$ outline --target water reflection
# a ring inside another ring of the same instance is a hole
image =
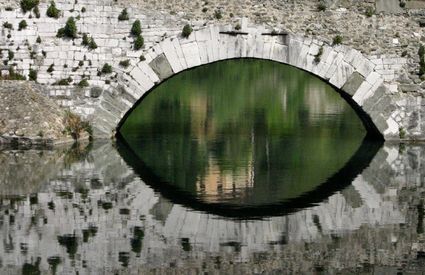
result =
[[[349,162],[351,167],[358,166],[358,172],[367,164],[378,148],[360,148],[365,132],[358,116],[333,88],[320,80],[300,70],[272,62],[253,60],[239,60],[222,62],[183,72],[157,88],[143,100],[129,116],[120,130],[122,138],[135,155],[130,165],[144,171],[142,178],[151,177],[149,182],[166,184],[168,189],[185,194],[193,200],[210,204],[210,209],[220,210],[220,206],[227,206],[222,211],[232,208],[241,209],[269,207],[284,203],[298,206],[305,196],[327,196],[319,187],[330,179],[336,183],[335,174]],[[362,154],[370,150],[369,155]],[[351,176],[346,175],[349,182]]]
[[[30,273],[39,270],[43,273],[72,274],[113,273],[164,272],[171,269],[177,272],[237,272],[241,273],[264,272],[292,272],[299,273],[323,271],[327,273],[344,272],[423,272],[425,251],[424,238],[424,208],[425,145],[397,145],[387,144],[379,149],[367,168],[357,175],[345,189],[338,191],[321,202],[291,214],[257,220],[235,220],[206,212],[193,210],[189,205],[176,204],[144,183],[121,157],[113,144],[96,143],[54,150],[2,150],[0,172],[1,198],[0,205],[1,259],[0,274]],[[17,167],[24,173],[20,177],[10,171]]]

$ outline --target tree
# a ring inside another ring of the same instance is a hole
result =
[[[182,32],[182,36],[186,38],[188,38],[192,32],[193,31],[192,27],[188,24],[186,24],[183,28]]]

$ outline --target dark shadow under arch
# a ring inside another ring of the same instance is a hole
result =
[[[122,126],[126,120],[136,107],[151,93],[162,84],[176,76],[187,71],[195,69],[199,67],[209,65],[214,63],[223,62],[231,60],[249,59],[254,60],[260,60],[272,62],[289,66],[294,68],[305,72],[315,77],[320,79],[333,88],[353,109],[362,122],[365,128],[367,133],[366,138],[371,140],[384,141],[383,133],[381,133],[373,121],[369,114],[364,111],[352,98],[350,95],[338,88],[333,85],[326,79],[321,78],[321,77],[306,70],[297,67],[290,64],[276,61],[268,59],[258,58],[251,58],[253,57],[244,58],[240,58],[232,58],[220,60],[204,64],[186,69],[174,74],[158,83],[157,83],[149,90],[144,93],[125,114],[118,124],[115,132],[117,137],[121,136],[120,135],[120,130]]]
[[[172,184],[161,180],[133,151],[124,138],[119,137],[117,141],[117,150],[126,163],[133,168],[136,174],[149,186],[156,192],[172,202],[195,210],[226,217],[234,219],[259,219],[267,217],[287,215],[294,213],[302,209],[315,206],[336,192],[341,190],[350,185],[355,178],[368,166],[376,154],[382,146],[384,142],[375,142],[365,139],[355,153],[343,167],[326,181],[320,184],[317,188],[298,197],[280,203],[276,203],[260,206],[254,206],[236,207],[233,205],[221,203],[207,203],[200,200],[194,195],[180,189]]]

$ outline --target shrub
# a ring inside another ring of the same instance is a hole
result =
[[[52,73],[54,70],[54,64],[51,64],[47,70],[48,73]]]
[[[139,58],[140,61],[145,61],[146,59],[144,55],[141,55]]]
[[[70,78],[62,79],[52,84],[53,85],[63,86],[67,86],[72,82],[72,78],[68,77]]]
[[[8,5],[5,9],[5,11],[13,11],[13,8],[9,6]]]
[[[84,131],[91,135],[91,127],[88,122],[83,121],[80,116],[77,115],[69,111],[66,111],[64,116],[64,120],[63,120],[65,128],[65,132],[70,135],[76,140],[78,140],[81,136],[81,135]]]
[[[182,36],[185,38],[188,38],[193,31],[192,27],[188,24],[186,24],[183,28],[182,32]]]
[[[86,8],[84,7],[82,7],[81,12],[84,13],[86,12]]]
[[[51,1],[50,5],[47,10],[46,13],[47,16],[51,18],[56,18],[56,19],[60,17],[60,12],[61,12],[60,10],[56,8],[56,5],[54,1]]]
[[[323,54],[323,47],[322,45],[319,49],[318,53],[314,56],[314,61],[316,64],[320,63],[322,54]]]
[[[8,50],[8,59],[9,61],[13,59],[14,57],[14,52],[10,50]]]
[[[8,22],[4,22],[3,25],[3,27],[7,29],[11,29],[12,30],[13,29],[13,25],[12,24]]]
[[[221,10],[216,10],[214,13],[214,17],[219,20],[222,19],[222,14]]]
[[[206,13],[208,10],[207,6],[206,8],[205,6],[202,10],[203,13]]]
[[[67,21],[65,27],[58,30],[57,37],[65,37],[70,38],[72,39],[77,37],[77,29],[75,21],[76,20],[72,17],[70,17]]]
[[[375,12],[373,8],[369,6],[369,7],[366,8],[365,16],[366,15],[368,17],[372,17]]]
[[[98,47],[96,43],[92,37],[90,40],[89,46],[90,47],[88,48],[93,50],[97,48]]]
[[[26,80],[26,77],[20,74],[15,72],[12,66],[11,68],[10,66],[9,70],[9,74],[8,76],[4,78],[0,77],[0,79],[13,80]]]
[[[20,3],[21,8],[24,13],[31,10],[37,6],[38,6],[39,2],[39,0],[21,0]]]
[[[405,50],[401,53],[401,57],[406,57],[408,55],[408,51],[406,50]]]
[[[119,22],[120,21],[124,21],[129,20],[129,16],[126,7],[125,10],[124,8],[118,17]]]
[[[129,67],[130,63],[130,61],[128,58],[127,60],[123,60],[119,62],[119,64],[120,66],[125,68]]]
[[[107,63],[106,62],[102,68],[101,73],[105,74],[109,74],[112,73],[113,69],[112,71],[112,66]]]
[[[402,0],[399,2],[399,6],[402,8],[405,8],[406,4],[407,3],[403,0]]]
[[[242,25],[238,24],[235,26],[235,30],[241,30],[241,26]]]
[[[18,26],[18,30],[21,31],[22,29],[26,29],[27,27],[28,26],[26,21],[24,20],[20,21],[20,22]]]
[[[140,35],[136,37],[134,41],[134,49],[136,50],[140,50],[144,45],[144,38]]]
[[[140,20],[136,20],[133,24],[131,29],[131,33],[133,36],[137,36],[141,35],[141,24]]]
[[[29,72],[29,79],[33,81],[37,81],[37,76],[38,74],[36,70],[30,69]]]
[[[39,6],[35,6],[33,10],[34,14],[35,14],[36,18],[40,18],[41,17],[39,8],[37,7]]]
[[[88,79],[83,79],[78,83],[78,87],[84,88],[82,87],[88,87],[89,85],[89,84],[87,80]]]
[[[82,45],[85,46],[89,46],[90,40],[87,34],[85,33],[84,32],[82,39]]]
[[[36,43],[40,44],[42,41],[40,36],[38,36],[36,40]]]
[[[333,39],[333,43],[331,44],[336,45],[337,45],[341,44],[343,39],[342,36],[338,35],[336,35]]]

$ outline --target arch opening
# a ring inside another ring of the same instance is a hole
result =
[[[354,110],[328,85],[319,79],[300,70],[274,62],[244,59],[219,62],[182,73],[165,82],[143,98],[138,108],[134,109],[120,129],[120,144],[125,144],[123,152],[133,150],[134,155],[130,159],[139,159],[145,171],[149,170],[147,178],[172,186],[206,204],[217,203],[235,208],[257,207],[288,202],[314,190],[340,169],[358,152],[366,133]]]

